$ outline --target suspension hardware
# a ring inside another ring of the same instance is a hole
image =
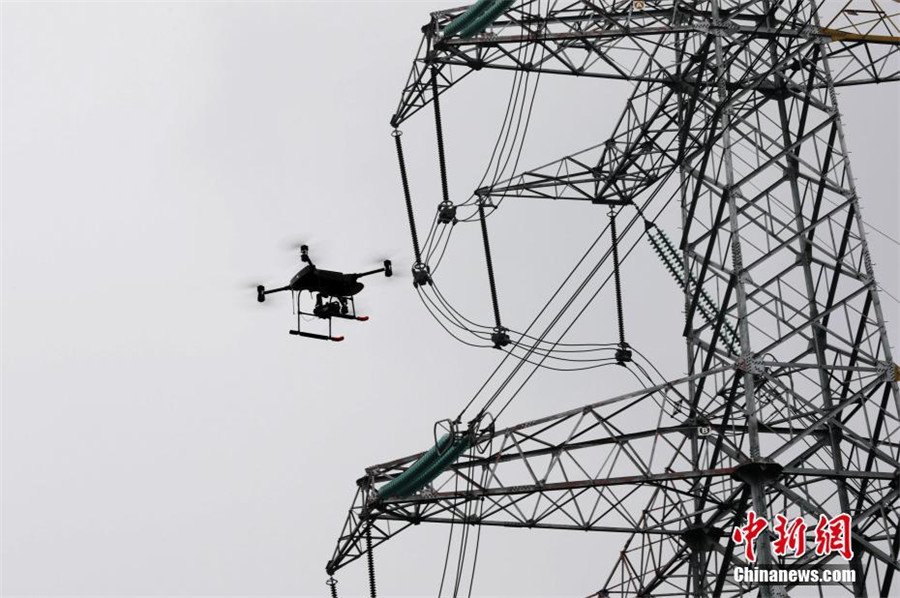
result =
[[[457,211],[457,207],[450,202],[442,201],[438,206],[438,222],[442,224],[456,224],[457,220],[456,215]]]
[[[430,274],[430,269],[428,265],[421,262],[422,261],[417,261],[412,267],[412,272],[414,288],[428,284],[429,285],[433,284]]]
[[[490,338],[495,348],[501,348],[510,344],[511,340],[508,331],[505,327],[500,326],[495,328]]]

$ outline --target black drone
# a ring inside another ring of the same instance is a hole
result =
[[[306,265],[295,274],[288,285],[270,290],[261,285],[257,287],[257,300],[264,303],[266,295],[284,291],[297,292],[297,330],[289,330],[290,334],[319,340],[342,341],[344,336],[332,336],[331,325],[332,318],[337,318],[361,321],[368,321],[368,316],[357,315],[354,298],[364,287],[363,283],[359,282],[359,278],[383,272],[387,278],[393,275],[391,260],[384,260],[382,268],[360,273],[347,274],[335,271],[323,270],[316,267],[309,257],[307,245],[301,245],[301,259]],[[328,321],[328,335],[301,331],[301,319],[303,315],[312,316]],[[300,294],[307,290],[311,295],[315,294],[315,304],[311,312],[303,312],[300,307]]]

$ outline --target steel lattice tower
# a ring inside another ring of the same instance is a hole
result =
[[[476,191],[480,198],[527,197],[586,201],[650,213],[670,197],[681,211],[682,235],[669,246],[683,268],[687,377],[504,429],[481,429],[473,438],[474,450],[448,467],[429,488],[407,497],[378,498],[377,489],[406,470],[419,454],[368,468],[328,568],[330,573],[365,554],[367,536],[375,547],[414,523],[429,522],[617,532],[624,548],[613,570],[590,591],[599,596],[654,596],[783,595],[789,588],[736,585],[728,570],[746,562],[729,533],[747,512],[813,517],[852,514],[855,586],[827,586],[826,595],[886,596],[899,594],[900,509],[900,395],[841,123],[836,88],[900,80],[900,33],[891,18],[900,8],[893,0],[812,1],[808,0],[597,1],[559,2],[541,10],[536,2],[514,2],[485,33],[468,37],[443,34],[466,7],[433,14],[392,124],[396,127],[475,71],[504,70],[630,81],[635,88],[612,135],[598,145]],[[809,552],[798,561],[816,569],[836,562]],[[620,232],[623,240],[648,234],[635,219]],[[764,540],[758,544],[761,564],[779,563]]]

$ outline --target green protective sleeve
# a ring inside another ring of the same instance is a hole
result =
[[[492,6],[483,12],[481,15],[474,19],[467,25],[460,30],[460,37],[470,37],[482,32],[513,4],[513,0],[496,0]]]
[[[449,37],[454,35],[465,27],[495,0],[477,0],[464,12],[457,17],[447,25],[442,32],[444,37]]]
[[[437,444],[425,453],[405,471],[378,490],[379,497],[384,498],[389,498],[400,495],[399,491],[433,463],[443,453],[451,446],[451,438],[449,434],[446,434],[438,440]]]
[[[467,436],[459,437],[450,444],[448,436],[443,436],[440,442],[402,474],[387,484],[378,491],[378,497],[383,499],[410,496],[432,481],[458,459],[469,446],[469,442]],[[442,447],[438,453],[437,447]]]

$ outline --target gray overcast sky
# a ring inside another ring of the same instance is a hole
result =
[[[424,449],[430,440],[432,422],[456,414],[497,361],[495,352],[470,349],[453,341],[426,315],[407,279],[373,279],[361,302],[373,319],[365,325],[340,323],[344,344],[301,342],[285,333],[292,320],[287,299],[258,307],[248,283],[276,284],[291,274],[297,258],[283,249],[291,239],[310,238],[319,264],[352,271],[393,255],[400,271],[410,267],[408,232],[388,124],[430,11],[449,5],[423,2],[261,3],[4,3],[2,9],[2,584],[3,595],[324,595],[324,569],[364,466]],[[606,216],[591,206],[530,203],[504,210],[493,231],[502,305],[511,322],[528,321]],[[603,579],[621,540],[586,534],[485,530],[476,587],[485,595],[585,595]],[[899,239],[900,85],[840,92],[866,220]],[[623,84],[547,80],[542,85],[523,166],[537,164],[596,142],[610,132],[629,89]],[[469,191],[486,162],[505,107],[510,78],[483,73],[445,97],[451,187]],[[657,278],[624,274],[635,340],[669,377],[683,374],[678,292],[647,252],[630,272],[654,272]],[[421,526],[396,538],[378,553],[379,584],[385,596],[435,594],[447,529]],[[543,376],[504,423],[587,403],[619,384],[594,375]],[[445,285],[454,299],[486,320],[490,309],[475,229],[460,234]],[[430,114],[404,126],[418,206],[431,206],[439,200]],[[886,290],[900,298],[897,245],[870,232],[877,275]],[[342,595],[364,592],[364,567],[358,563],[340,574]],[[892,341],[898,340],[898,303],[883,295]]]

